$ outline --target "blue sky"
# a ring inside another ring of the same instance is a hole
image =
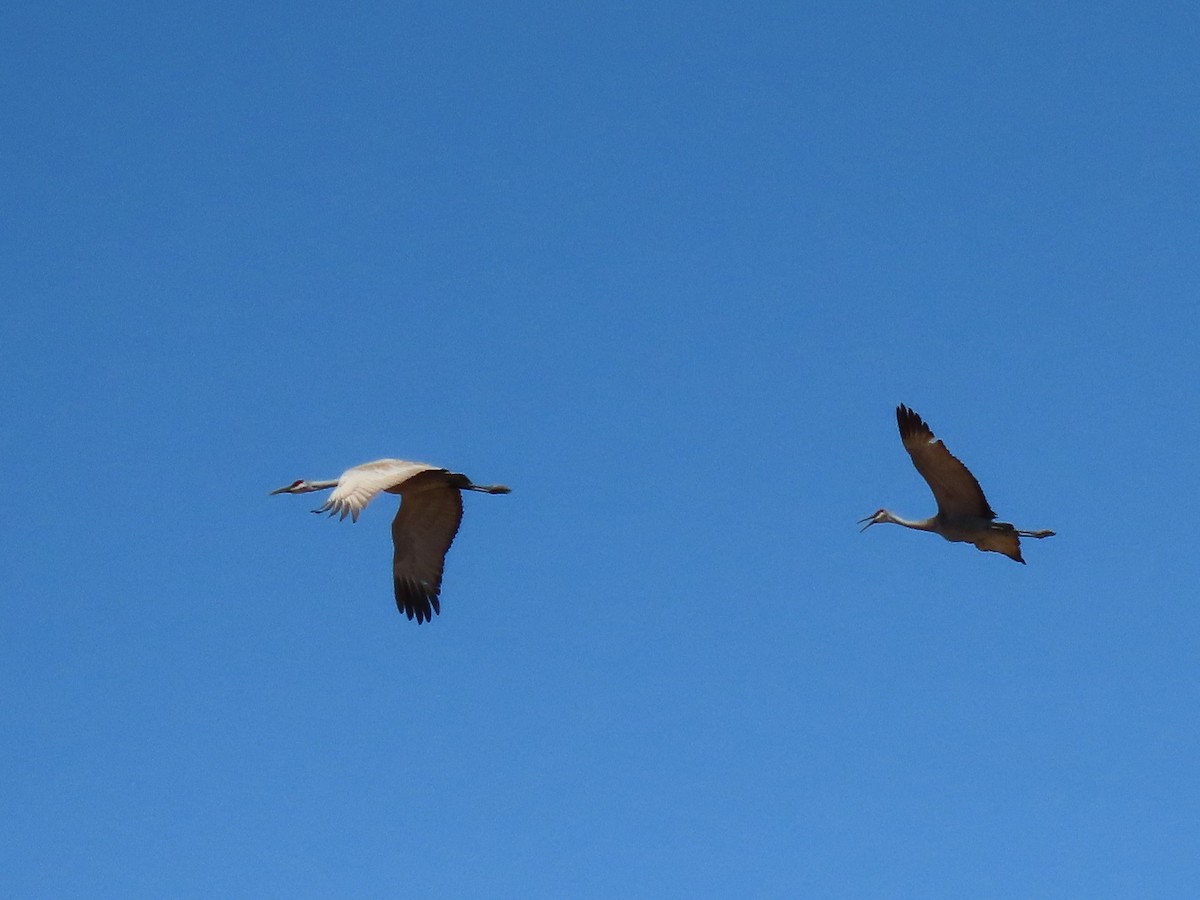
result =
[[[0,455],[7,478],[0,608],[0,878],[15,897],[1185,896],[1200,884],[1200,580],[1191,515],[1198,489],[1200,293],[1200,14],[1189,4],[600,4],[118,5],[20,3],[0,11],[3,137]],[[269,489],[387,455],[426,461],[514,487],[511,496],[472,495],[445,573],[442,617],[419,627],[396,614],[389,581],[391,497],[376,501],[355,526],[310,517],[311,498],[267,497]],[[859,534],[854,522],[881,506],[923,517],[934,505],[897,438],[893,408],[909,403],[974,471],[1002,519],[1059,535],[1025,545],[1027,566],[892,526]]]

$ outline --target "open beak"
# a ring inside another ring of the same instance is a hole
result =
[[[860,534],[872,525],[877,523],[874,516],[869,516],[858,521],[857,524],[863,525],[860,529]]]

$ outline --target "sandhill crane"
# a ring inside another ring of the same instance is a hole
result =
[[[1056,533],[1049,530],[1028,531],[1016,529],[1012,524],[998,522],[978,482],[962,462],[952,455],[917,413],[902,404],[897,408],[896,415],[901,439],[917,470],[929,485],[939,506],[935,517],[916,521],[905,520],[883,508],[858,523],[865,523],[861,531],[877,523],[890,523],[939,534],[948,541],[973,543],[980,551],[996,551],[1024,565],[1018,537],[1046,538]]]
[[[394,591],[397,608],[419,624],[440,613],[439,596],[445,556],[458,530],[463,510],[461,490],[469,490],[495,494],[509,493],[511,488],[501,485],[476,485],[465,475],[422,463],[393,459],[381,459],[348,469],[337,480],[319,481],[299,480],[273,491],[271,495],[284,493],[299,494],[335,488],[324,504],[311,512],[338,515],[342,521],[348,514],[355,523],[361,511],[381,491],[401,495],[401,504],[392,524]]]

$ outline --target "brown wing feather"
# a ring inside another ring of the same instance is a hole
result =
[[[975,516],[991,520],[996,518],[978,482],[964,464],[949,452],[941,440],[937,440],[929,427],[918,414],[901,404],[896,412],[900,435],[916,469],[929,485],[937,501],[940,514],[949,517]]]
[[[463,510],[463,503],[460,490],[445,481],[451,475],[443,470],[432,470],[413,476],[402,487],[400,508],[392,524],[394,551],[394,577],[395,597],[398,609],[419,623],[431,620],[433,615],[440,613],[439,597],[445,556],[458,530]]]
[[[1025,564],[1021,552],[1019,537],[1014,527],[1010,523],[992,523],[987,533],[974,541],[974,545],[981,551],[993,551],[998,552],[1021,564]]]

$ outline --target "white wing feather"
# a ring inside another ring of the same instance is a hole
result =
[[[340,476],[337,486],[321,507],[313,511],[325,512],[343,519],[348,515],[356,522],[360,513],[378,493],[398,488],[415,475],[425,471],[439,470],[439,467],[417,462],[394,459],[381,459],[348,469]]]

